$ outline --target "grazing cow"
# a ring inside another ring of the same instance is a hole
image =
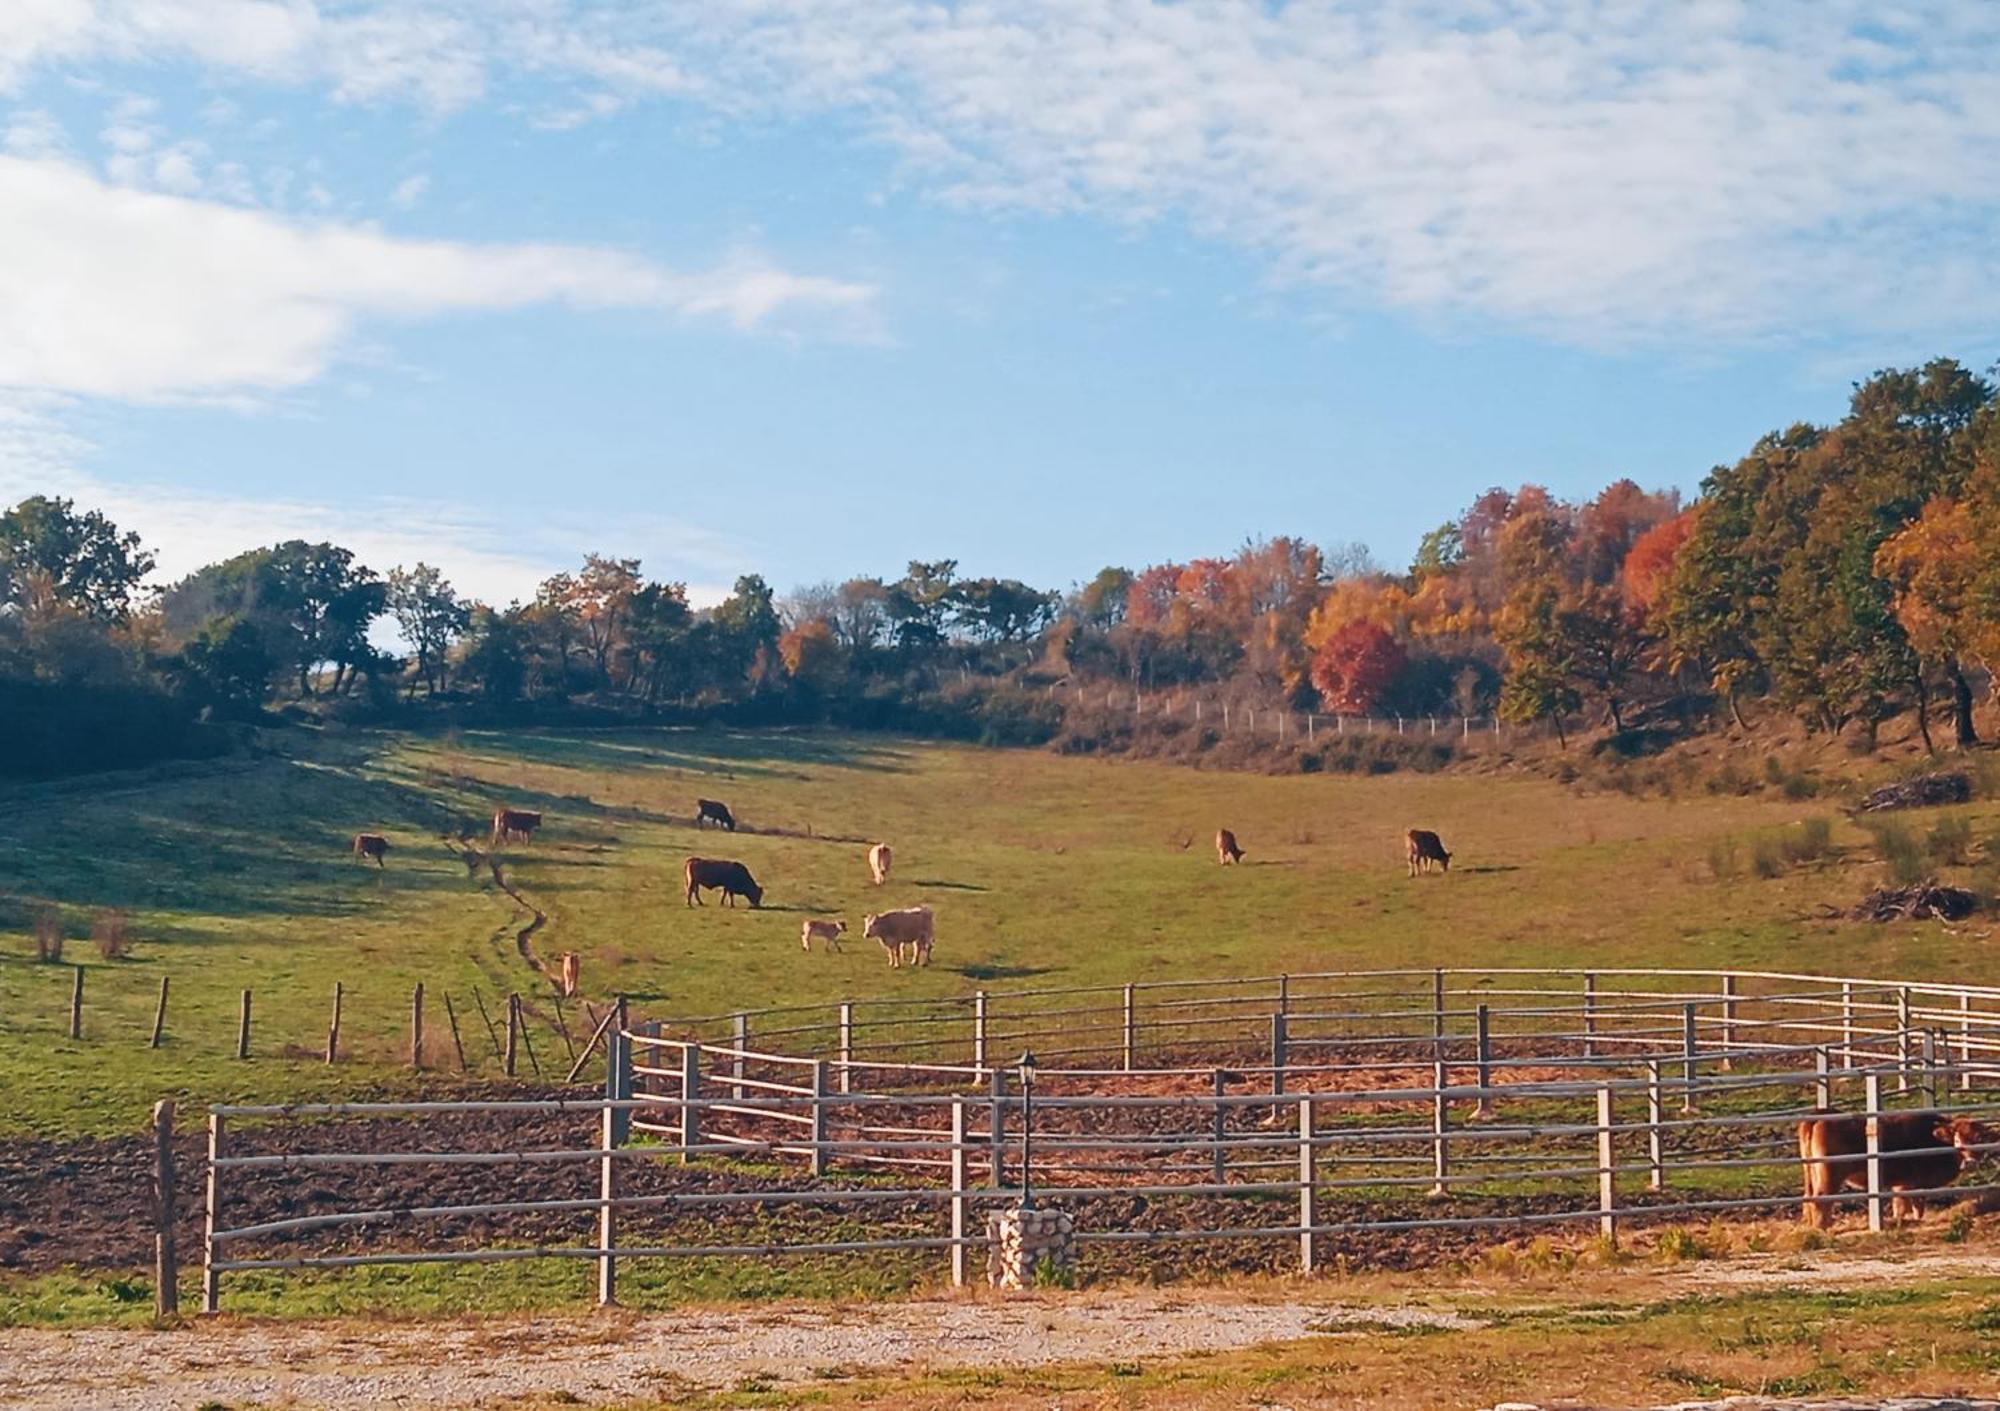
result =
[[[559,958],[559,991],[563,997],[572,997],[577,994],[580,984],[580,956],[575,952],[562,952]]]
[[[892,849],[886,843],[878,843],[870,847],[868,854],[868,862],[873,881],[877,887],[885,884],[891,869],[893,858]]]
[[[721,889],[725,905],[733,906],[735,897],[746,897],[753,909],[759,907],[764,893],[742,862],[689,857],[684,864],[684,874],[686,902],[689,906],[701,904],[699,894],[702,889]]]
[[[1218,830],[1215,839],[1215,845],[1221,865],[1227,866],[1239,863],[1244,855],[1232,831],[1226,828]]]
[[[491,842],[495,846],[514,839],[528,840],[541,825],[543,817],[541,812],[511,809],[503,807],[496,810],[492,822]]]
[[[732,832],[736,831],[737,824],[727,805],[719,801],[704,799],[697,799],[697,814],[695,822],[698,829],[705,822],[712,822],[720,825]]]
[[[912,965],[928,965],[934,940],[934,919],[931,907],[918,906],[865,916],[863,936],[878,940],[887,951],[891,968],[900,968],[904,947],[910,947],[912,955]]]
[[[354,836],[351,849],[354,857],[358,859],[376,861],[379,867],[385,867],[384,858],[391,845],[383,835],[371,833],[359,833]]]
[[[847,928],[845,920],[829,919],[809,919],[802,923],[801,937],[803,949],[810,953],[814,939],[820,939],[828,950],[838,952],[842,949],[839,940]]]
[[[1882,1189],[1892,1192],[1890,1219],[1900,1222],[1906,1209],[1919,1222],[1922,1216],[1922,1198],[1904,1192],[1940,1189],[1950,1184],[1980,1156],[1972,1148],[1993,1142],[1992,1132],[1966,1117],[1948,1118],[1936,1111],[1883,1113],[1879,1119],[1879,1145]],[[1844,1190],[1867,1189],[1867,1118],[1851,1114],[1828,1114],[1803,1119],[1798,1126],[1799,1152],[1803,1170],[1803,1222],[1824,1229],[1832,1214],[1823,1199]]]
[[[1443,847],[1437,834],[1428,830],[1410,829],[1405,834],[1407,863],[1410,877],[1425,871],[1434,863],[1443,871],[1448,872],[1451,856]]]

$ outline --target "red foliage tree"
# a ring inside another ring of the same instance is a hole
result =
[[[1624,560],[1621,576],[1621,586],[1626,602],[1641,615],[1650,615],[1664,593],[1678,553],[1692,531],[1696,510],[1690,509],[1655,525],[1636,539]]]
[[[1340,628],[1319,647],[1312,660],[1310,678],[1328,709],[1342,715],[1366,715],[1374,709],[1402,672],[1407,658],[1403,647],[1389,632],[1371,622],[1356,620]]]

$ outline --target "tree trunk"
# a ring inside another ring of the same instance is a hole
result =
[[[1566,750],[1567,744],[1566,734],[1561,711],[1552,712],[1552,718],[1558,735],[1560,747]]]
[[[1973,713],[1974,702],[1972,688],[1963,671],[1962,665],[1956,657],[1947,658],[1947,667],[1952,683],[1952,689],[1956,743],[1961,750],[1979,745]]]
[[[1728,704],[1733,718],[1738,727],[1746,730],[1749,728],[1741,712],[1739,695],[1732,684],[1727,693]]]
[[[1612,696],[1608,701],[1608,706],[1615,732],[1622,733],[1624,729],[1622,721],[1622,706],[1618,698]]]
[[[1913,683],[1915,694],[1918,727],[1927,753],[1935,755],[1937,751],[1929,729],[1928,708],[1928,692],[1920,667],[1913,674]]]

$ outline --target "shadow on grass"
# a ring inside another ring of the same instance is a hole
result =
[[[1046,967],[989,963],[976,963],[952,968],[951,972],[974,981],[990,981],[1024,979],[1047,974],[1058,973],[1060,967]]]
[[[802,764],[882,772],[907,772],[911,767],[908,753],[874,742],[829,732],[795,732],[783,730],[733,731],[684,727],[637,727],[597,732],[576,731],[465,732],[465,744],[495,756],[569,768],[626,772],[641,768],[675,769],[700,775],[797,778]]]
[[[939,879],[917,879],[910,884],[921,888],[940,889],[982,893],[991,890],[987,887],[982,885]]]

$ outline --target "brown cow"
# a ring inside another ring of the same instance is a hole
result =
[[[494,847],[518,837],[525,842],[540,826],[544,817],[541,812],[511,809],[503,807],[496,810],[493,816],[491,840]]]
[[[735,898],[740,895],[748,899],[753,910],[760,907],[763,890],[755,881],[745,865],[738,861],[689,857],[684,863],[684,874],[686,903],[691,906],[701,904],[699,894],[702,889],[721,889],[725,905],[733,906]]]
[[[1900,1222],[1906,1209],[1920,1222],[1923,1208],[1922,1197],[1905,1194],[1911,1191],[1932,1191],[1948,1186],[1980,1156],[1973,1148],[1992,1143],[1993,1135],[1985,1126],[1966,1117],[1949,1118],[1936,1111],[1883,1113],[1878,1119],[1881,1187],[1893,1193],[1890,1210],[1891,1221]],[[1832,1218],[1826,1200],[1843,1190],[1867,1190],[1867,1117],[1850,1114],[1827,1114],[1801,1120],[1798,1135],[1804,1190],[1802,1221],[1823,1229]]]
[[[559,975],[558,986],[562,997],[572,997],[577,994],[580,984],[580,957],[577,952],[565,951],[559,956]]]
[[[1414,877],[1434,863],[1443,871],[1448,872],[1451,854],[1443,848],[1437,833],[1425,830],[1411,829],[1405,833],[1406,853],[1410,876]]]
[[[863,936],[879,940],[887,953],[892,968],[900,968],[905,946],[909,947],[912,955],[912,965],[928,965],[934,943],[934,917],[931,908],[923,905],[867,915],[864,919]]]
[[[846,921],[837,919],[808,919],[802,923],[801,937],[802,947],[809,953],[812,949],[812,943],[815,938],[820,939],[827,950],[837,952],[841,950],[840,938],[847,928]]]
[[[373,833],[359,833],[354,836],[352,844],[352,855],[357,859],[377,861],[378,867],[385,867],[384,858],[390,847],[388,840],[382,835]]]
[[[1215,839],[1215,844],[1221,865],[1227,866],[1239,863],[1244,855],[1232,831],[1226,828],[1218,830]]]
[[[732,832],[736,830],[737,824],[727,805],[719,801],[698,798],[695,823],[699,829],[705,821],[717,823]]]

